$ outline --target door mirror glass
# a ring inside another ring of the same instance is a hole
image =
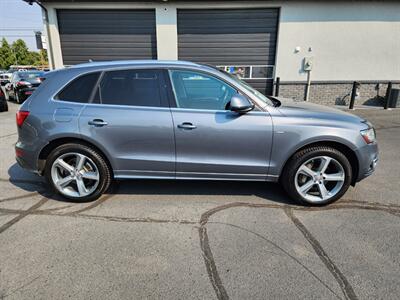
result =
[[[229,107],[230,107],[230,110],[235,112],[242,113],[246,113],[254,109],[254,104],[249,101],[245,96],[239,94],[235,94],[231,99]]]

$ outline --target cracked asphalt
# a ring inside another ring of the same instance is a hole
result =
[[[94,202],[81,204],[68,202],[51,193],[42,178],[24,171],[15,163],[13,146],[17,138],[14,118],[17,105],[10,103],[10,112],[0,113],[0,299],[140,299],[267,299],[271,298],[344,299],[398,299],[400,294],[400,183],[400,110],[358,110],[353,112],[368,118],[376,126],[380,150],[380,162],[375,174],[348,191],[342,200],[330,206],[314,208],[300,206],[290,201],[277,184],[244,182],[174,181],[150,181],[140,180],[116,182],[109,193]]]

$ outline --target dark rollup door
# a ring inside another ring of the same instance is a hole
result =
[[[179,59],[209,64],[220,67],[232,73],[238,73],[255,88],[265,94],[271,94],[275,63],[279,9],[271,8],[259,8],[257,9],[208,9],[178,10],[178,53]]]
[[[64,65],[70,65],[85,62],[89,60],[97,61],[112,60],[135,59],[157,59],[156,37],[155,14],[155,10],[57,10],[58,24]]]

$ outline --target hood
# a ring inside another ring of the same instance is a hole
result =
[[[278,103],[277,109],[284,115],[287,116],[296,116],[306,118],[313,118],[326,119],[336,121],[342,121],[360,124],[360,123],[365,122],[365,120],[357,116],[347,112],[331,107],[308,102],[296,102],[291,99],[283,98],[279,97],[274,97],[280,102],[280,106]]]

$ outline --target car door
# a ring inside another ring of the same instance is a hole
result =
[[[81,134],[89,137],[94,140],[107,150],[112,161],[115,177],[119,178],[132,177],[150,177],[175,178],[175,145],[172,119],[166,95],[164,76],[162,71],[146,69],[129,69],[127,70],[114,70],[104,72],[100,80],[92,103],[87,104],[82,113],[79,121]]]
[[[227,110],[228,103],[237,90],[222,80],[211,75],[199,71],[183,70],[170,70],[169,74],[175,101],[171,109],[174,124],[176,147],[176,174],[177,178],[249,179],[254,180],[265,180],[267,175],[272,141],[272,125],[271,118],[268,112],[256,109],[245,114],[240,114]]]

